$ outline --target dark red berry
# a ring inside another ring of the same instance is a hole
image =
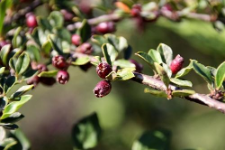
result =
[[[67,83],[70,77],[68,72],[63,70],[60,70],[57,74],[57,75],[56,79],[58,83],[63,84]]]
[[[28,15],[27,13],[26,19],[26,23],[28,27],[33,28],[37,27],[38,23],[37,25],[37,20],[35,15],[33,13],[29,13]]]
[[[52,59],[52,65],[57,68],[60,69],[65,69],[68,65],[64,57],[59,55],[60,56],[54,56]]]
[[[90,15],[92,12],[92,8],[90,4],[91,3],[89,3],[86,1],[81,1],[78,6],[82,13],[87,14],[85,15]]]
[[[115,32],[115,23],[113,22],[101,22],[103,23],[99,23],[96,27],[96,31],[101,34],[103,34]]]
[[[77,34],[73,34],[75,35],[72,35],[71,39],[72,43],[76,46],[79,46],[81,43],[81,37]]]
[[[99,82],[98,83],[95,87],[93,91],[96,97],[101,98],[109,94],[111,90],[111,85],[109,81],[103,80]]]
[[[179,55],[178,54],[175,58],[175,60],[174,58],[170,65],[170,68],[173,74],[175,74],[179,71],[180,71],[182,67],[184,62],[184,58]]]
[[[93,52],[93,48],[91,44],[89,43],[84,43],[81,45],[80,46],[78,50],[79,52],[85,54],[89,55]]]
[[[48,69],[46,65],[44,64],[38,64],[36,67],[37,70],[39,70],[39,72],[48,71]]]
[[[35,88],[38,84],[39,82],[39,77],[37,76],[33,76],[35,77],[30,77],[32,78],[28,79],[26,83],[28,84],[26,85],[34,85]]]
[[[39,79],[40,83],[41,83],[46,86],[51,86],[55,84],[56,82],[55,78],[51,77],[40,77]]]
[[[9,42],[5,41],[0,41],[0,51],[2,48],[3,47],[6,45],[11,44]]]
[[[139,63],[133,59],[128,60],[135,65],[136,70],[134,71],[141,73],[143,69],[143,65],[140,63]]]
[[[63,16],[65,21],[71,21],[74,15],[72,13],[65,9],[63,9],[59,11],[61,12]]]
[[[105,63],[101,63],[97,66],[96,71],[99,77],[105,79],[105,78],[112,70],[112,68],[109,64]]]
[[[132,17],[139,17],[141,12],[142,8],[140,4],[137,4],[133,5],[133,6],[131,10],[131,12],[130,12]]]

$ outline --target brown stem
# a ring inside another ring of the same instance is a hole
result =
[[[17,12],[11,17],[6,18],[4,22],[4,26],[8,26],[8,25],[12,24],[12,22],[16,21],[23,17],[24,16],[28,13],[34,10],[34,9],[44,3],[40,0],[35,0],[31,5],[22,9]]]
[[[208,96],[204,94],[195,93],[195,94],[190,95],[185,97],[181,97],[182,99],[191,101],[202,105],[207,106],[214,109],[219,111],[223,113],[225,113],[225,103],[219,101],[211,98]],[[147,75],[135,72],[134,73],[134,78],[132,78],[132,81],[138,82],[138,83],[149,86],[150,87],[158,90],[167,92],[167,88],[165,84],[160,80],[155,78],[152,76]],[[95,61],[96,58],[93,56],[83,54],[74,52],[73,57],[75,58],[87,56],[90,57],[90,61]],[[172,91],[179,90],[177,89],[182,90],[180,87],[177,87],[173,85],[169,85],[169,89],[171,89]]]

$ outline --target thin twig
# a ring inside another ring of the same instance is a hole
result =
[[[16,21],[23,17],[28,13],[32,11],[37,7],[43,4],[44,3],[40,0],[35,0],[32,4],[22,9],[15,13],[12,17],[6,18],[4,22],[4,26],[8,26],[8,25],[12,24],[12,22]]]
[[[180,97],[184,100],[186,100],[194,102],[211,108],[219,111],[223,113],[225,113],[225,103],[219,101],[211,98],[208,96],[209,95],[196,93],[185,97]],[[144,85],[146,85],[150,87],[158,90],[167,92],[167,88],[165,84],[159,79],[156,79],[155,77],[139,73],[135,72],[134,71],[134,75],[135,77],[130,81],[134,81]],[[87,55],[75,52],[72,57],[76,58],[81,57],[89,57],[91,61],[95,61],[97,59],[93,56]],[[180,90],[178,91],[182,90],[181,88],[173,85],[169,85],[169,89],[170,89],[173,91]]]

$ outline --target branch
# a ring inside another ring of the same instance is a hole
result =
[[[40,0],[35,0],[32,4],[27,7],[24,8],[15,13],[12,17],[7,17],[4,22],[4,26],[7,26],[12,24],[12,22],[16,21],[23,17],[24,16],[28,13],[34,10],[34,9],[44,3]]]
[[[190,101],[206,106],[214,109],[219,111],[223,113],[225,113],[225,103],[219,101],[211,98],[208,96],[204,94],[195,93],[195,94],[189,96],[183,97],[181,97],[182,99]],[[134,71],[134,75],[135,77],[130,81],[134,81],[139,83],[161,91],[165,91],[167,94],[167,88],[165,84],[160,80],[155,78],[152,76],[150,76],[143,74],[135,72]],[[94,56],[78,53],[75,52],[72,57],[75,58],[87,56],[90,58],[90,61],[95,61],[96,59]],[[169,85],[169,89],[173,90],[171,91],[182,90],[180,87],[177,87],[173,85]]]
[[[191,13],[185,13],[181,11],[171,11],[160,9],[157,14],[159,14],[159,18],[161,16],[166,18],[172,20],[176,21],[184,17],[191,19],[195,19],[204,21],[208,22],[212,22],[216,21],[217,17],[213,15],[203,14],[194,13],[190,12]],[[117,21],[122,19],[122,16],[120,14],[112,13],[113,14],[108,14],[104,15],[94,18],[89,19],[88,22],[91,25],[96,25],[102,22],[113,21]],[[80,27],[81,26],[81,22],[76,22],[76,23],[68,25],[67,28],[70,31],[72,31]]]
[[[219,101],[211,98],[208,96],[204,94],[195,93],[195,94],[182,98],[185,100],[187,100],[201,104],[217,110],[223,113],[225,113],[225,103]],[[165,91],[165,93],[167,89],[164,83],[160,80],[156,79],[153,77],[146,75],[135,72],[134,75],[136,76],[132,79],[137,82],[148,86],[158,90]],[[172,85],[169,85],[169,88],[174,91],[178,89],[180,90],[181,89],[177,87]]]

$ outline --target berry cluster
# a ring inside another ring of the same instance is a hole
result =
[[[109,64],[105,63],[101,63],[96,67],[96,71],[99,77],[103,79],[105,79],[105,80],[103,80],[98,83],[97,84],[95,87],[93,91],[96,96],[96,97],[100,98],[105,96],[109,94],[111,90],[111,85],[110,81],[106,80],[107,75],[108,76],[112,71],[112,67]]]

